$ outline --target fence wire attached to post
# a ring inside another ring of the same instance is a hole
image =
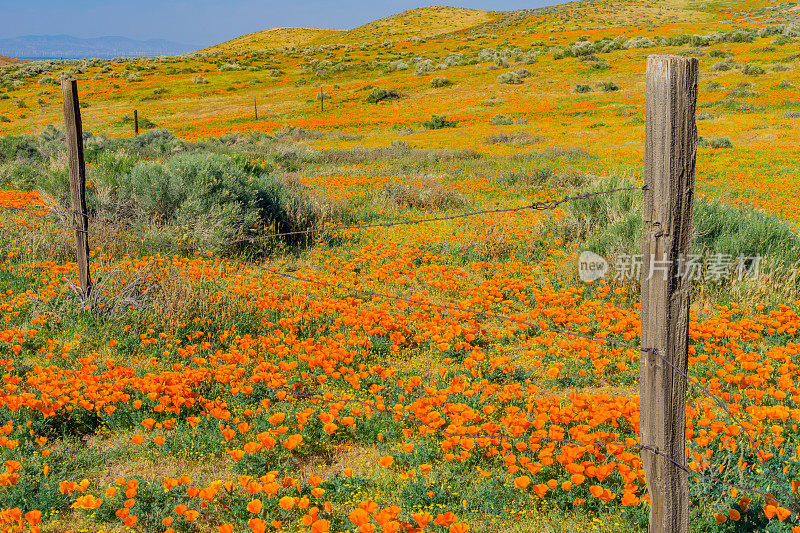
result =
[[[78,93],[76,80],[62,80],[62,91],[65,121],[65,128],[68,158],[70,191],[72,212],[71,217],[74,229],[79,282],[81,298],[85,299],[89,297],[92,285],[89,267],[88,219],[85,196],[86,175],[83,148],[83,135]]]
[[[667,365],[658,355],[685,373],[688,365],[688,339],[691,280],[680,270],[691,249],[695,164],[697,137],[695,118],[698,82],[698,62],[696,58],[661,55],[648,57],[646,91],[645,185],[644,208],[645,235],[642,243],[640,397],[642,457],[648,491],[651,498],[649,533],[689,533],[689,485],[686,464],[686,379]]]

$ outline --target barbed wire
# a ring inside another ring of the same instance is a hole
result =
[[[708,397],[717,403],[726,415],[744,431],[751,449],[755,452],[759,461],[766,469],[768,473],[779,485],[783,485],[776,473],[772,469],[760,449],[756,447],[750,433],[740,420],[728,409],[723,400],[714,394],[706,387],[701,384],[698,379],[693,378],[675,365],[667,358],[662,355],[658,349],[652,348],[642,348],[642,352],[650,352],[655,354],[675,372],[681,376],[694,387],[698,388]],[[792,502],[796,511],[800,511],[800,506],[797,499],[792,496],[791,492],[787,492],[787,496]],[[784,489],[788,488],[784,486]]]
[[[418,417],[400,413],[386,409],[382,409],[369,402],[350,398],[334,400],[327,400],[323,396],[311,394],[286,387],[278,388],[267,386],[270,390],[287,392],[298,398],[305,399],[313,403],[321,401],[330,405],[335,405],[355,403],[393,417],[395,420],[400,419],[405,420],[419,427],[425,427],[445,437],[450,438],[487,439],[493,440],[549,442],[555,444],[568,444],[580,446],[589,446],[608,447],[617,446],[628,449],[646,450],[654,454],[665,458],[675,466],[689,475],[697,476],[709,481],[752,494],[776,501],[779,505],[783,506],[781,502],[771,494],[694,470],[677,461],[671,456],[651,446],[638,443],[631,443],[616,441],[583,441],[578,439],[550,437],[534,435],[501,435],[485,434],[479,435],[454,433],[440,427],[433,426]],[[787,507],[794,514],[798,513],[797,509]]]
[[[259,270],[276,276],[314,285],[348,291],[365,296],[392,299],[424,308],[436,308],[453,312],[482,316],[562,335],[619,345],[627,348],[656,354],[675,371],[717,403],[720,407],[745,433],[749,444],[775,481],[783,485],[767,463],[760,450],[755,445],[748,430],[718,397],[678,368],[656,350],[643,348],[632,343],[609,337],[603,337],[548,327],[541,324],[484,311],[476,311],[455,306],[414,299],[402,296],[365,290],[338,284],[305,278],[246,261],[218,258],[223,263],[233,263]],[[308,234],[326,231],[366,229],[452,220],[483,215],[516,212],[530,209],[537,210],[554,209],[567,202],[585,199],[600,195],[633,190],[646,190],[646,187],[626,187],[566,197],[559,200],[542,201],[520,207],[480,211],[405,221],[389,221],[360,225],[322,227],[296,231],[276,233],[254,237],[196,245],[179,245],[151,240],[135,234],[135,237],[143,242],[131,241],[126,242],[151,247],[166,247],[174,249],[197,249],[201,247],[216,247],[255,242],[269,238]],[[664,457],[683,471],[747,492],[775,499],[771,495],[692,470],[652,446],[602,441],[587,442],[574,439],[561,439],[538,436],[487,435],[482,436],[454,434],[434,427],[418,419],[412,419],[416,422],[449,437],[548,441],[590,446],[590,445],[605,446],[616,445],[648,451]],[[0,209],[8,209],[38,213],[48,211],[47,207],[36,209],[0,205]],[[798,508],[797,501],[791,496],[791,512],[797,513]],[[385,413],[410,419],[408,415],[384,410]],[[299,397],[303,394],[296,391],[287,391]],[[69,211],[74,214],[91,216],[86,213]],[[122,240],[112,236],[110,240]],[[358,400],[346,400],[367,404]],[[380,411],[375,405],[370,407]]]
[[[139,244],[145,247],[158,247],[187,250],[198,250],[202,248],[233,246],[239,244],[250,244],[268,239],[283,237],[293,237],[333,231],[345,231],[393,227],[407,225],[415,225],[433,222],[449,221],[486,215],[514,213],[529,210],[540,211],[553,210],[566,203],[624,191],[645,190],[645,187],[621,187],[612,189],[575,195],[569,195],[557,200],[546,200],[538,201],[520,207],[473,211],[465,213],[400,221],[385,221],[365,224],[326,226],[313,228],[272,233],[251,237],[197,244],[179,244],[161,241],[137,235],[137,240],[127,242],[131,244]],[[88,217],[95,220],[100,220],[87,213],[75,210],[65,210],[69,214]],[[0,205],[0,209],[7,208],[23,211],[25,208],[7,207]],[[56,207],[51,207],[52,212],[56,212]],[[87,230],[86,234],[94,234]],[[103,223],[109,223],[104,218]]]
[[[507,316],[480,311],[464,310],[456,307],[439,304],[427,303],[400,296],[356,289],[320,281],[304,279],[289,273],[277,272],[268,269],[266,270],[279,276],[317,285],[340,288],[365,295],[401,300],[407,303],[415,303],[423,307],[428,306],[463,312],[475,315],[481,315],[496,319],[537,328],[541,330],[568,336],[612,343],[642,352],[653,350],[628,342],[617,339],[585,334],[557,328],[552,328]],[[770,467],[760,450],[753,441],[749,431],[739,419],[725,407],[723,402],[706,388],[699,385],[699,381],[690,378],[662,356],[658,354],[673,370],[683,375],[691,385],[699,388],[708,396],[719,404],[726,413],[746,435],[751,448],[756,454],[759,461],[767,470],[770,475],[778,484],[783,485],[783,483]],[[795,498],[789,496],[796,509],[800,509],[800,506]]]
[[[542,331],[594,341],[616,344],[632,350],[649,351],[635,344],[610,337],[603,337],[575,332],[559,328],[553,328],[523,320],[484,311],[476,311],[450,305],[434,303],[391,294],[365,290],[338,284],[305,278],[285,272],[277,271],[249,261],[218,258],[223,262],[233,263],[267,272],[277,276],[315,285],[352,292],[365,296],[396,300],[421,307],[435,308],[478,316],[482,316],[529,327],[537,328]],[[751,448],[756,451],[760,462],[769,468],[761,453],[754,444],[747,428],[725,407],[723,402],[696,381],[688,377],[656,351],[654,352],[665,361],[676,371],[682,374],[692,386],[700,387],[706,395],[719,404],[725,412],[746,434]],[[587,198],[593,195],[606,194],[623,191],[645,189],[638,187],[626,187],[584,195],[568,196],[552,203],[555,207],[567,201]],[[397,225],[405,223],[416,223],[416,220],[406,222],[394,222],[385,224]],[[509,211],[509,209],[488,211],[495,213]],[[510,211],[518,211],[529,207],[513,208]],[[109,240],[121,240],[111,236]],[[373,224],[366,227],[380,227]],[[441,218],[425,220],[441,220]]]
[[[575,332],[558,328],[552,328],[523,320],[483,311],[474,311],[458,307],[415,300],[402,296],[363,290],[332,283],[304,278],[289,273],[272,270],[253,263],[236,260],[237,263],[260,269],[278,276],[329,288],[336,288],[371,297],[376,297],[397,300],[422,307],[430,307],[443,309],[475,315],[480,315],[504,321],[536,328],[540,330],[585,339],[612,343],[642,352],[646,352],[650,350],[629,342],[607,337],[602,337]],[[720,399],[704,387],[700,386],[698,381],[690,378],[659,354],[674,370],[682,374],[692,386],[698,387],[707,395],[721,406],[726,413],[745,433],[750,447],[756,454],[759,461],[766,469],[776,483],[783,486],[784,484],[770,467],[760,450],[753,441],[748,430],[741,421],[726,408]],[[798,512],[797,500],[790,496],[789,497],[793,504],[793,512]],[[653,449],[649,449],[654,453],[658,453]]]

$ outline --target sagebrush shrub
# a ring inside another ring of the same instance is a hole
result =
[[[716,149],[723,148],[732,148],[733,146],[731,141],[727,137],[711,138],[705,138],[701,136],[698,139],[698,146],[700,147]]]
[[[509,135],[503,133],[499,133],[490,135],[484,140],[488,144],[511,144],[517,146],[521,146],[533,144],[541,142],[543,139],[537,135],[533,135],[524,131],[520,131]]]
[[[734,67],[734,63],[729,59],[724,60],[724,61],[713,64],[711,68],[712,71],[727,71]]]
[[[396,90],[392,89],[373,88],[366,100],[369,103],[378,103],[382,101],[395,99],[400,98],[400,94]]]
[[[746,75],[756,76],[764,74],[765,70],[761,67],[757,65],[747,64],[742,68],[742,73]]]
[[[425,129],[432,130],[447,128],[452,128],[458,126],[456,121],[447,120],[444,116],[432,115],[431,119],[422,123],[422,125]]]
[[[514,118],[510,117],[499,114],[493,116],[490,120],[490,125],[509,125],[514,124]]]
[[[507,72],[501,75],[497,78],[497,82],[503,84],[511,84],[509,85],[522,84],[523,81],[517,73],[512,71],[513,72]]]
[[[745,206],[727,206],[716,200],[698,196],[694,202],[692,253],[704,255],[725,254],[735,257],[742,255],[746,257],[763,256],[763,263],[789,276],[792,268],[800,258],[800,239],[791,224],[771,214]],[[630,253],[640,247],[643,235],[642,198],[640,191],[632,190],[610,195],[600,195],[572,202],[567,206],[568,216],[555,224],[561,227],[563,237],[572,242],[582,241],[584,247],[609,259],[616,253]],[[635,186],[630,181],[610,179],[593,185],[586,193],[620,187]],[[791,283],[796,284],[796,279],[790,276]]]
[[[427,210],[444,210],[461,206],[465,203],[463,197],[456,192],[446,188],[438,181],[432,180],[413,184],[403,184],[389,183],[377,193],[378,201],[411,208]]]

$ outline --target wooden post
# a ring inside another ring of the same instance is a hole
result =
[[[320,86],[320,92],[319,96],[321,104],[321,111],[324,112],[324,94],[322,86]]]
[[[256,97],[254,95],[254,112],[255,120],[258,120],[257,103]]]
[[[84,299],[90,295],[92,284],[89,267],[88,218],[85,197],[85,185],[86,179],[83,149],[82,126],[76,80],[62,80],[62,91],[65,121],[65,126],[68,160],[72,217],[75,235],[80,290]]]
[[[685,449],[686,380],[678,371],[687,372],[689,311],[691,284],[685,263],[691,249],[697,136],[695,118],[698,83],[698,59],[654,54],[647,61],[644,219],[645,233],[642,245],[641,298],[640,421],[643,462],[650,501],[649,533],[684,533],[689,531],[688,490]]]
[[[134,110],[134,123],[135,135],[138,136],[139,134],[139,129],[138,114],[138,110]]]

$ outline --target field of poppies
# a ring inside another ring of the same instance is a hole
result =
[[[647,531],[649,505],[639,447],[639,281],[618,275],[586,284],[578,278],[577,255],[589,249],[610,259],[640,252],[646,56],[655,52],[700,58],[695,253],[734,265],[737,256],[763,256],[758,276],[722,276],[705,267],[693,290],[686,433],[693,530],[703,532],[800,532],[800,301],[797,170],[800,165],[800,12],[796,4],[749,0],[697,3],[619,0],[579,2],[537,10],[495,14],[431,8],[345,32],[313,31],[248,36],[186,57],[37,62],[0,68],[0,526],[4,532],[407,532]],[[58,81],[77,77],[84,121],[93,288],[89,299],[80,298],[77,282]],[[536,210],[526,207],[579,193],[593,196]],[[132,110],[138,110],[142,135],[132,136]]]

